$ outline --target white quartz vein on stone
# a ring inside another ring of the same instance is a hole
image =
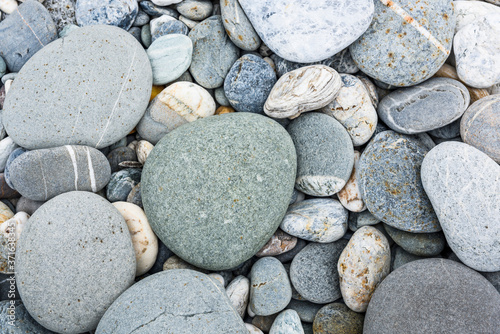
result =
[[[65,145],[65,147],[67,150],[69,154],[73,165],[74,173],[74,180],[75,190],[78,190],[78,168],[75,153],[74,149],[69,145]]]

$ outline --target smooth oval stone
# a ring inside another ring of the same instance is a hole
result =
[[[278,315],[274,321],[272,326],[268,334],[304,334],[304,332],[299,316],[295,310],[285,310]]]
[[[232,268],[242,263],[259,251],[276,230],[284,216],[292,193],[296,166],[296,156],[292,140],[280,125],[266,117],[249,113],[231,113],[214,117],[208,117],[178,128],[166,135],[154,148],[145,164],[142,181],[142,197],[146,213],[153,229],[165,245],[186,261],[205,269],[220,270]]]
[[[359,146],[365,144],[372,136],[376,128],[378,119],[377,112],[374,108],[367,90],[361,80],[352,75],[346,74],[340,74],[342,82],[342,86],[338,92],[337,97],[329,104],[321,109],[322,112],[333,117],[345,127],[351,137],[354,146]]]
[[[500,212],[500,166],[482,152],[464,143],[452,142],[446,142],[437,146],[427,154],[422,165],[422,182],[441,224],[449,246],[464,264],[476,270],[489,272],[500,270],[500,244],[497,239],[500,234],[500,224],[498,224],[498,212]]]
[[[258,257],[270,256],[274,256],[282,254],[287,252],[291,250],[296,246],[297,242],[297,238],[290,235],[284,232],[280,229],[278,229],[269,240],[255,255]]]
[[[370,303],[365,317],[364,328],[364,333],[368,334],[377,333],[407,333],[411,334],[422,333],[494,333],[500,328],[500,319],[497,315],[500,307],[500,295],[486,279],[476,272],[464,266],[453,261],[442,259],[425,259],[407,264],[390,274],[379,286],[375,292]],[[440,319],[433,322],[429,319]]]
[[[137,27],[141,27],[149,23],[151,19],[150,18],[148,14],[141,10],[139,10],[135,20],[132,26]]]
[[[470,96],[466,87],[458,81],[447,78],[432,78],[425,82],[416,86],[397,90],[384,97],[379,104],[378,109],[378,114],[381,119],[388,127],[397,132],[405,134],[416,134],[440,128],[447,125],[460,118],[470,104]]]
[[[169,15],[177,19],[179,18],[179,13],[174,9],[169,7],[163,6],[158,6],[153,3],[154,2],[148,1],[140,1],[139,4],[141,9],[146,13],[154,17],[158,17],[164,15]]]
[[[0,273],[7,274],[15,274],[15,251],[17,242],[29,218],[29,215],[24,212],[18,212],[10,218],[0,223]]]
[[[127,197],[126,201],[134,204],[142,208],[143,208],[141,192],[141,185],[142,184],[138,183],[132,189]]]
[[[359,189],[356,171],[359,167],[359,162],[360,154],[358,151],[354,151],[354,164],[351,175],[345,186],[337,194],[340,202],[344,207],[351,212],[361,212],[366,210],[366,206],[362,198],[360,189]]]
[[[242,50],[253,51],[257,50],[261,44],[261,40],[240,5],[238,0],[227,0],[221,2],[220,7],[222,20],[226,33],[234,44]]]
[[[313,326],[314,334],[329,334],[333,333],[338,334],[363,334],[363,329],[364,315],[355,312],[349,309],[346,305],[339,303],[333,303],[325,306],[318,311],[314,320]]]
[[[145,48],[149,48],[149,47],[152,43],[152,37],[151,33],[150,26],[151,25],[147,24],[141,27],[141,41]]]
[[[161,17],[153,19],[150,23],[150,27],[152,38],[152,42],[163,36],[171,34],[181,34],[187,36],[189,32],[189,28],[182,22],[169,15],[162,15]]]
[[[190,66],[193,48],[193,45],[190,39],[186,36],[177,34],[163,36],[153,41],[147,52],[151,65],[153,73],[153,84],[158,85],[163,85],[173,81],[181,76]]]
[[[214,281],[204,274],[190,270],[171,270],[147,277],[135,284],[121,295],[106,312],[99,324],[95,334],[118,333],[131,333],[138,330],[144,333],[160,333],[167,328],[181,334],[224,333],[247,334],[242,318],[235,311],[225,293]]]
[[[53,334],[55,333],[43,327],[34,319],[30,315],[20,300],[9,299],[7,300],[0,301],[0,328],[2,329],[2,333],[7,334],[21,334],[25,333],[38,334]]]
[[[137,161],[137,156],[135,152],[130,148],[125,146],[123,147],[119,147],[115,149],[112,150],[107,156],[108,161],[110,166],[111,166],[111,172],[113,173],[118,171],[122,168],[118,165],[121,163],[127,161]]]
[[[423,1],[415,0],[393,1],[387,0],[375,1],[375,12],[370,26],[363,35],[350,46],[351,54],[359,69],[371,77],[390,85],[403,87],[415,85],[426,80],[434,75],[443,64],[450,54],[456,19],[454,15],[452,2],[448,0]]]
[[[392,251],[391,249],[391,254],[394,254],[393,257],[391,265],[391,271],[393,271],[406,264],[415,261],[423,259],[425,259],[425,257],[412,254],[404,250],[402,247],[396,246]]]
[[[332,302],[342,297],[340,290],[339,277],[336,267],[342,252],[349,241],[341,239],[335,242],[325,244],[311,243],[302,249],[294,258],[290,267],[290,278],[294,287],[303,298],[314,303],[323,304]]]
[[[348,211],[341,205],[339,201],[329,198],[322,198],[320,199],[308,199],[292,205],[288,208],[287,212],[280,226],[282,230],[292,235],[308,241],[323,243],[330,243],[339,239],[344,235],[347,230]]]
[[[269,116],[275,118],[296,118],[302,113],[322,108],[332,102],[337,95],[342,85],[340,75],[333,69],[324,65],[312,65],[292,71],[281,77],[276,83],[269,94],[264,106],[264,112]]]
[[[57,39],[57,29],[48,11],[43,5],[36,1],[27,1],[22,4],[4,20],[0,22],[0,55],[5,62],[10,72],[19,72],[24,65],[34,54],[53,41]]]
[[[24,197],[37,201],[45,201],[63,193],[76,190],[96,192],[104,188],[110,179],[111,171],[108,161],[101,152],[91,147],[68,145],[49,149],[37,150],[24,153],[12,162],[9,170],[10,176],[9,178],[16,190]]]
[[[429,149],[414,137],[400,134],[392,131],[385,131],[375,136],[366,148],[361,157],[359,164],[358,176],[362,197],[369,211],[376,217],[388,225],[407,232],[420,233],[436,232],[441,230],[437,217],[423,187],[420,177],[420,168],[423,160]]]
[[[327,0],[292,2],[281,0],[277,1],[263,0],[239,0],[240,4],[262,40],[272,51],[281,57],[290,61],[308,63],[322,60],[332,56],[348,46],[366,31],[372,19],[374,7],[372,1],[362,0],[346,1],[342,0],[333,2]]]
[[[252,54],[248,54],[240,58],[234,63],[226,77],[224,83],[224,91],[225,95],[232,107],[241,112],[250,112],[264,114],[264,105],[277,79],[274,71],[270,65],[261,58]]]
[[[249,297],[250,287],[250,283],[249,279],[244,276],[240,275],[233,280],[226,288],[226,293],[232,305],[241,317],[244,318],[246,309],[247,309]]]
[[[460,125],[460,134],[463,141],[468,144],[487,154],[491,158],[498,163],[500,163],[500,135],[499,131],[500,127],[500,94],[496,94],[484,98],[474,103],[467,109],[462,118]]]
[[[230,102],[229,101],[225,95],[224,89],[223,87],[219,87],[214,90],[214,93],[216,102],[222,106],[230,106]]]
[[[111,303],[133,283],[135,274],[135,257],[130,235],[124,220],[117,210],[100,196],[87,192],[70,192],[61,195],[47,202],[35,212],[26,225],[17,244],[16,257],[16,280],[20,295],[28,312],[43,326],[59,333],[79,333],[95,329],[102,316]],[[47,298],[53,301],[47,306]],[[98,274],[93,274],[96,270],[98,265]],[[55,269],[59,275],[54,276]]]
[[[496,84],[500,83],[500,68],[497,55],[500,53],[500,13],[493,13],[482,17],[460,29],[454,37],[453,42],[457,73],[461,80],[470,86],[477,88],[487,88]]]
[[[129,30],[135,20],[139,10],[138,4],[136,0],[78,0],[76,3],[75,12],[76,20],[79,26],[100,25],[110,25],[119,27],[126,30]]]
[[[305,193],[312,196],[330,196],[340,191],[345,185],[351,174],[354,163],[354,154],[352,141],[349,135],[343,126],[333,118],[324,114],[315,112],[305,114],[291,122],[287,129],[294,142],[297,153],[297,171],[296,188]]]
[[[432,233],[414,233],[402,231],[394,228],[388,225],[384,225],[385,229],[394,242],[400,246],[406,251],[412,254],[420,256],[436,256],[446,247],[446,241],[442,232]]]
[[[194,20],[200,21],[205,19],[212,14],[213,5],[210,0],[185,0],[176,5],[176,9],[180,14],[189,19]]]
[[[45,202],[41,201],[35,201],[28,199],[25,197],[20,197],[16,205],[16,212],[21,212],[19,211],[25,212],[29,215],[32,215],[38,208],[42,206]]]
[[[98,148],[109,146],[127,135],[135,126],[144,114],[150,95],[152,83],[151,67],[146,54],[141,45],[127,32],[113,26],[92,26],[79,29],[63,39],[55,41],[36,54],[23,68],[18,74],[5,102],[2,120],[7,132],[18,145],[30,149],[44,148],[72,144],[86,145]],[[51,89],[47,89],[47,79],[51,82]],[[75,64],[75,54],[79,56]]]
[[[134,168],[129,168],[118,171],[112,174],[109,182],[106,187],[106,197],[110,202],[125,201],[133,188],[135,186],[141,181],[141,170]]]

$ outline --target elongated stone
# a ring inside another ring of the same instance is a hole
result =
[[[240,316],[244,318],[246,310],[248,305],[250,288],[250,283],[249,279],[244,276],[240,275],[233,280],[229,284],[226,289],[226,293],[233,306]]]
[[[354,164],[352,172],[350,177],[345,186],[338,193],[338,197],[341,204],[348,210],[352,212],[361,212],[366,210],[366,206],[362,198],[361,192],[359,188],[358,181],[356,174],[356,171],[359,167],[360,152],[354,150]]]
[[[405,251],[418,256],[435,256],[442,252],[446,245],[446,241],[442,232],[430,233],[414,233],[402,231],[394,228],[388,225],[383,225],[388,235],[393,239],[395,243],[402,247]]]
[[[238,0],[223,0],[220,5],[222,20],[224,26],[227,34],[233,43],[241,49],[249,51],[254,51],[258,49],[261,43],[260,38],[254,29],[240,5]]]

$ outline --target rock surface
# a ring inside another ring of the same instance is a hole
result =
[[[254,51],[258,49],[261,44],[260,38],[240,5],[238,0],[226,0],[221,2],[220,6],[223,26],[224,25],[226,33],[234,44],[241,49],[248,51]]]
[[[366,210],[366,206],[362,198],[358,183],[358,179],[355,171],[359,168],[359,164],[360,154],[358,151],[354,151],[354,164],[352,172],[350,177],[345,186],[337,193],[339,200],[344,207],[351,212],[361,212]]]
[[[349,309],[346,305],[339,303],[333,303],[323,307],[318,311],[313,324],[314,334],[328,334],[332,333],[339,334],[363,334],[363,326],[364,316]]]
[[[75,8],[75,14],[76,20],[79,26],[98,25],[110,25],[117,26],[125,30],[130,29],[138,13],[139,9],[138,2],[134,0],[77,0]]]

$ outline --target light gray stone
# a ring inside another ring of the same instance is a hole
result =
[[[243,50],[254,51],[258,49],[261,43],[260,38],[254,29],[240,5],[238,0],[225,0],[221,2],[221,10],[222,22],[229,37],[234,44]]]
[[[279,314],[274,321],[272,326],[268,334],[304,334],[304,331],[299,316],[295,310],[286,310]]]
[[[212,2],[209,0],[183,0],[182,2],[178,3],[175,7],[178,12],[185,17],[189,19],[194,20],[200,21],[206,19],[212,14],[213,6]]]

